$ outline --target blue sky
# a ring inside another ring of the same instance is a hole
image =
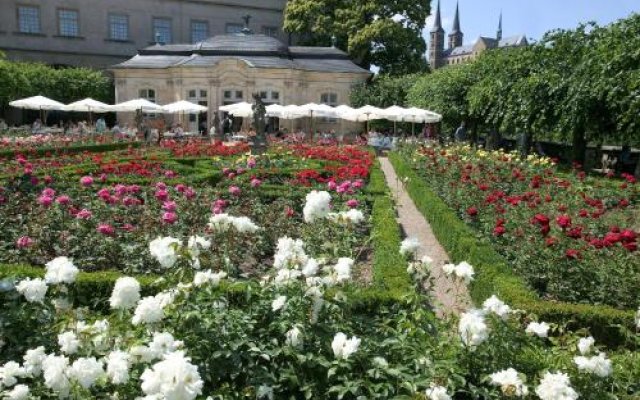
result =
[[[625,17],[634,12],[640,13],[640,0],[464,0],[460,0],[460,10],[461,28],[465,35],[464,39],[465,44],[472,43],[481,35],[494,37],[496,33],[500,11],[503,11],[503,37],[519,34],[525,34],[527,38],[540,39],[546,31],[557,28],[573,28],[582,22],[594,21],[599,24],[604,25]],[[456,0],[441,0],[442,22],[446,34],[450,32],[456,5]],[[428,43],[428,32],[432,26],[437,0],[432,0],[433,14],[427,21],[428,26],[425,33]]]

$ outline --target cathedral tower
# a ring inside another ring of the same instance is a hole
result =
[[[440,0],[438,0],[437,8],[436,12],[434,25],[430,33],[429,60],[431,70],[437,69],[444,65],[444,61],[443,57],[445,34],[441,21],[440,4]]]
[[[449,48],[452,49],[463,45],[463,37],[464,35],[460,28],[459,5],[457,2],[452,32],[449,35]]]

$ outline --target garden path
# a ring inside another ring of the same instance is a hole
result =
[[[421,244],[418,256],[420,258],[426,255],[433,259],[433,266],[431,273],[434,284],[430,291],[435,302],[436,313],[441,317],[450,314],[458,314],[468,309],[471,304],[469,294],[464,285],[459,285],[443,273],[442,266],[448,262],[449,258],[445,250],[435,236],[429,223],[417,208],[398,177],[390,161],[385,157],[379,157],[381,168],[385,175],[387,184],[393,195],[398,213],[398,222],[407,237],[416,237]]]

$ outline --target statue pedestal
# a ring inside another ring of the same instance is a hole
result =
[[[260,138],[256,137],[250,142],[250,146],[252,155],[261,155],[267,152],[267,143],[266,138]]]

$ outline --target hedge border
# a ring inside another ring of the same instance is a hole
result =
[[[381,306],[395,304],[414,290],[409,276],[406,271],[406,263],[399,253],[401,238],[400,228],[395,218],[395,208],[379,164],[376,163],[372,168],[368,185],[364,192],[372,198],[372,225],[371,236],[374,250],[372,267],[373,281],[370,287],[351,285],[346,288],[351,304],[352,311],[360,313],[375,313]],[[125,275],[117,271],[101,271],[97,272],[80,272],[72,289],[80,306],[102,306],[106,311],[107,303],[116,280]],[[20,264],[0,264],[0,280],[44,277],[44,268]],[[161,275],[132,275],[140,282],[143,295],[151,295],[162,290]],[[250,283],[239,282],[221,286],[231,297],[240,297]],[[269,195],[276,197],[281,193],[277,190]],[[296,196],[304,197],[303,193],[296,192]],[[275,188],[268,188],[270,192]]]
[[[136,148],[142,147],[142,142],[112,142],[114,143],[96,144],[89,144],[76,146],[62,147],[44,147],[33,149],[27,149],[21,150],[17,149],[13,150],[4,150],[0,151],[0,159],[9,157],[10,158],[14,157],[19,154],[29,155],[44,156],[50,153],[53,154],[73,154],[87,151],[88,152],[97,153],[111,151],[128,149],[129,147]]]
[[[624,334],[618,329],[621,325],[633,330],[634,322],[634,312],[620,310],[607,306],[555,302],[541,299],[534,291],[530,289],[522,278],[513,274],[506,261],[490,244],[479,239],[474,231],[462,221],[450,207],[442,200],[398,153],[390,153],[389,158],[398,176],[407,177],[409,181],[404,185],[417,207],[429,222],[436,236],[454,262],[467,261],[473,265],[477,272],[476,277],[471,286],[471,297],[476,304],[480,304],[487,298],[494,294],[513,307],[531,312],[546,322],[567,323],[569,328],[574,329],[587,328],[596,339],[610,346],[622,345],[625,341]]]

